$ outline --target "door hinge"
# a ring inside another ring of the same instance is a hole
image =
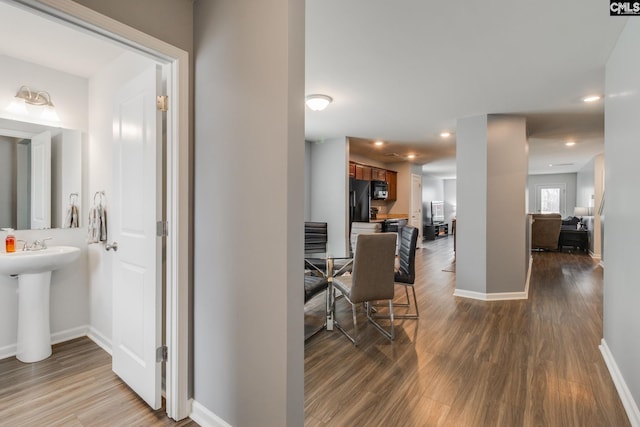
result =
[[[168,222],[166,221],[157,221],[156,229],[156,233],[158,237],[163,237],[168,236]]]
[[[168,360],[168,350],[167,346],[161,346],[156,349],[156,363],[165,362]]]
[[[168,105],[169,107],[168,100],[168,96],[166,95],[160,95],[158,96],[157,97],[157,108],[159,111],[166,112],[168,111]]]

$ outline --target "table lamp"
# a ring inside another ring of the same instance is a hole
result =
[[[579,230],[583,228],[583,223],[582,225],[583,218],[584,216],[588,216],[590,212],[588,207],[575,207],[574,210],[573,216],[579,218],[580,221],[577,228],[579,229]]]

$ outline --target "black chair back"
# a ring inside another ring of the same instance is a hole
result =
[[[418,229],[411,226],[404,226],[400,232],[400,242],[398,251],[399,261],[399,269],[395,274],[395,281],[398,282],[412,284],[415,282],[415,257],[418,234]]]
[[[327,223],[325,222],[305,222],[305,253],[321,253],[326,252],[328,238]]]

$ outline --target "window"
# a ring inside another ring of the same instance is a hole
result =
[[[540,185],[536,186],[536,209],[538,213],[560,213],[564,218],[565,214],[565,191],[566,187],[565,184],[553,184],[551,185]]]

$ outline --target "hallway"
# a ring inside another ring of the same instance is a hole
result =
[[[506,426],[628,426],[629,422],[598,348],[602,335],[602,268],[587,255],[549,252],[533,253],[533,267],[528,301],[485,302],[451,296],[455,287],[455,273],[443,271],[453,260],[453,239],[449,237],[425,243],[416,255],[417,271],[416,289],[420,311],[420,320],[396,320],[396,339],[392,345],[370,325],[362,328],[362,345],[357,349],[338,332],[322,332],[308,341],[305,348],[305,426]],[[349,310],[338,301],[338,318],[350,326]],[[404,299],[404,292],[399,287],[395,293]]]

